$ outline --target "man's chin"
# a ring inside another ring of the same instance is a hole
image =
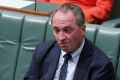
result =
[[[69,51],[65,48],[60,48],[64,51],[66,52]]]
[[[64,51],[67,52],[72,52],[70,50],[65,48],[60,48]]]

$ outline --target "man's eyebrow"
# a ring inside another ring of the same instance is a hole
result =
[[[51,26],[54,28],[59,28],[56,26]]]

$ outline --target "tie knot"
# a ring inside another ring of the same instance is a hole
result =
[[[72,57],[71,55],[67,53],[68,54],[66,54],[63,56],[65,60],[69,60],[73,58]]]

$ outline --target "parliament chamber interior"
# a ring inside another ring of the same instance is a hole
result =
[[[54,38],[51,28],[50,18],[49,16],[50,12],[60,7],[58,6],[60,5],[55,4],[40,2],[35,1],[37,0],[0,0],[0,80],[22,80],[25,75],[26,71],[27,71],[30,64],[30,62],[32,58],[32,54],[34,51],[36,46],[39,44],[51,39],[55,39]],[[85,36],[94,44],[98,47],[104,52],[105,52],[112,62],[114,67],[115,79],[116,80],[120,80],[120,9],[119,11],[120,5],[120,0],[115,0],[115,3],[113,7],[112,12],[109,19],[100,24],[96,24],[86,23],[86,31]]]

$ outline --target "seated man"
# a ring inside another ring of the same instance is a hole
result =
[[[114,80],[114,72],[112,64],[108,57],[99,49],[94,45],[87,39],[85,37],[85,30],[86,30],[85,26],[84,22],[85,23],[84,15],[81,9],[77,6],[73,4],[67,3],[65,4],[64,4],[58,9],[54,11],[51,15],[51,20],[53,33],[55,37],[55,41],[49,41],[42,44],[37,47],[33,55],[31,64],[27,73],[24,78],[24,80]]]
[[[91,23],[99,24],[105,20],[109,18],[112,8],[114,1],[115,0],[39,0],[37,1],[50,2],[48,3],[62,4],[68,2],[75,4],[82,8],[83,11],[85,15],[86,22]]]

